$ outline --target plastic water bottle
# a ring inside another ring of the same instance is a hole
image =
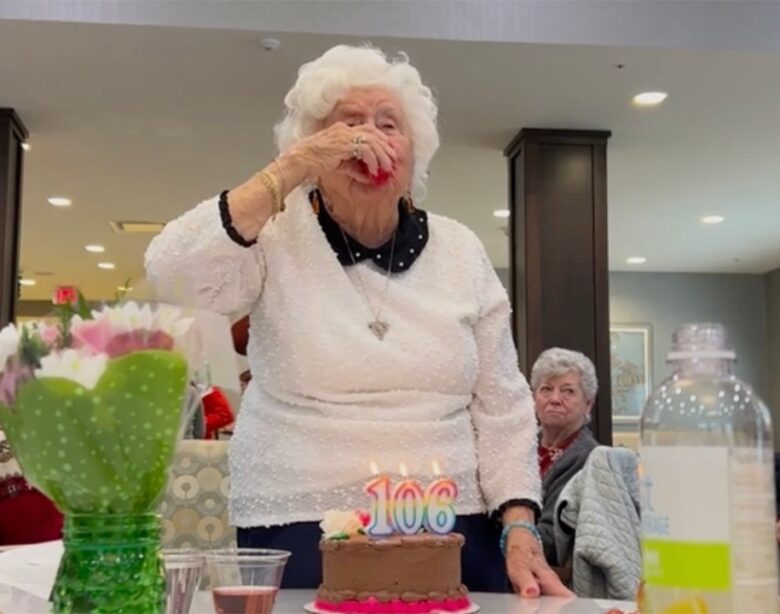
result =
[[[741,612],[761,614],[778,611],[778,570],[775,526],[774,464],[771,423],[768,409],[748,385],[734,376],[735,352],[727,345],[724,327],[716,324],[692,324],[679,327],[673,337],[673,345],[668,357],[674,374],[655,389],[645,406],[641,421],[640,480],[644,588],[640,610],[644,613],[714,613]]]

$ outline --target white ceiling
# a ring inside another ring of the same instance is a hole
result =
[[[780,55],[392,39],[372,39],[387,50],[406,50],[439,96],[443,147],[434,163],[427,208],[460,219],[481,235],[496,266],[507,266],[507,241],[491,211],[506,205],[506,174],[502,150],[521,127],[608,129],[614,133],[609,146],[610,259],[613,270],[625,270],[625,257],[639,254],[649,259],[640,270],[762,273],[780,266],[780,182],[778,144],[780,121]],[[237,184],[272,157],[271,129],[298,66],[336,43],[356,39],[312,34],[278,34],[283,46],[275,53],[264,52],[257,43],[258,33],[243,31],[0,21],[0,106],[15,107],[31,131],[32,151],[27,154],[24,191],[22,263],[26,277],[40,270],[54,275],[37,278],[38,286],[23,289],[23,298],[49,298],[53,284],[79,283],[91,298],[110,296],[125,279],[142,277],[142,256],[149,237],[115,235],[107,223],[111,219],[166,221],[219,190]],[[661,108],[640,110],[630,104],[631,95],[650,88],[670,91],[669,99]],[[70,209],[55,209],[45,203],[50,195],[67,195],[75,202]],[[710,212],[727,216],[724,225],[704,228],[697,219]],[[109,248],[104,258],[83,251],[86,243],[103,243]],[[94,264],[102,259],[117,262],[116,271],[99,271]]]
[[[307,33],[367,37],[393,37],[434,40],[477,41],[648,47],[702,50],[780,51],[780,3],[773,0],[446,0],[86,0],[0,0],[0,19],[18,19],[126,25],[164,26],[271,32]]]

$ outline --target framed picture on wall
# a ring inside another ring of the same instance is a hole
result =
[[[622,424],[637,424],[645,403],[651,392],[653,384],[652,367],[653,362],[652,343],[652,328],[650,324],[622,324],[612,323],[610,327],[610,349],[613,423],[617,425]]]

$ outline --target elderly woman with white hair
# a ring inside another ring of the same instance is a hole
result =
[[[204,202],[167,225],[147,250],[147,273],[162,296],[183,288],[199,306],[223,313],[250,312],[248,359],[253,377],[245,392],[230,449],[230,516],[241,546],[285,548],[294,552],[284,576],[287,587],[316,587],[321,578],[318,523],[328,509],[356,509],[368,506],[363,489],[372,461],[391,475],[403,464],[414,478],[431,480],[433,460],[459,485],[457,532],[465,533],[464,581],[473,590],[505,590],[508,573],[514,587],[524,595],[569,594],[545,562],[534,521],[541,506],[533,406],[529,387],[518,369],[510,330],[508,298],[478,238],[460,223],[419,209],[412,200],[423,196],[428,167],[439,144],[434,96],[405,56],[390,60],[374,48],[338,46],[303,66],[285,99],[286,116],[275,128],[279,156],[243,183]],[[498,541],[503,530],[506,561],[502,559]]]
[[[540,426],[538,453],[542,486],[542,512],[538,527],[542,535],[545,555],[549,564],[555,566],[563,566],[567,561],[557,561],[553,532],[554,510],[558,498],[565,485],[584,465],[590,453],[598,444],[587,426],[590,420],[590,413],[598,391],[598,383],[595,368],[591,360],[580,352],[558,348],[551,348],[541,353],[533,366],[531,374],[531,384],[537,416]]]

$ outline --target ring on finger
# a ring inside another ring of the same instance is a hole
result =
[[[358,143],[354,143],[351,155],[352,158],[357,160],[361,159],[362,155],[361,153],[360,146]]]

